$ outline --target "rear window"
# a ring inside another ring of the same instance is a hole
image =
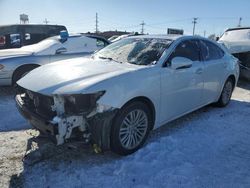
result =
[[[250,29],[240,29],[238,30],[230,30],[225,32],[220,39],[220,40],[225,41],[241,41],[250,40]]]
[[[221,59],[224,55],[224,51],[219,47],[211,42],[203,40],[201,40],[200,45],[201,43],[201,47],[203,58],[205,61],[216,60]]]

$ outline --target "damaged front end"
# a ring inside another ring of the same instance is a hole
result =
[[[57,144],[58,145],[62,144],[71,138],[75,137],[83,139],[87,142],[91,141],[94,144],[98,145],[103,150],[109,149],[110,145],[110,131],[113,118],[118,110],[109,106],[100,104],[97,102],[105,93],[105,91],[100,91],[95,93],[89,94],[54,95],[50,96],[44,95],[21,88],[18,88],[18,93],[16,97],[17,106],[22,115],[29,120],[30,124],[41,132],[48,135],[52,135]]]

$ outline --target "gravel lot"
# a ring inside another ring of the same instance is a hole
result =
[[[46,138],[38,136],[38,132],[31,129],[24,119],[17,112],[13,98],[14,91],[10,88],[0,88],[0,188],[9,187],[250,187],[250,85],[242,81],[234,92],[233,99],[228,107],[224,108],[216,108],[209,106],[203,108],[171,123],[153,132],[145,145],[141,150],[134,154],[126,157],[121,157],[109,152],[102,154],[95,154],[91,146],[85,145],[79,142],[69,143],[58,147],[53,144]]]

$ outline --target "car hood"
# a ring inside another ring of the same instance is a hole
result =
[[[29,73],[24,77],[17,82],[18,85],[26,89],[46,95],[61,94],[86,93],[87,89],[95,84],[100,82],[117,76],[128,72],[136,70],[141,68],[141,66],[125,63],[121,64],[114,61],[88,58],[74,58],[76,59],[71,59],[57,62],[42,66],[34,70]]]
[[[31,55],[33,53],[30,51],[25,51],[20,48],[18,50],[18,48],[16,49],[12,49],[0,50],[0,60],[5,59],[16,57],[23,56]]]

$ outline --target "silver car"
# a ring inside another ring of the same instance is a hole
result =
[[[72,58],[85,56],[92,53],[97,50],[102,48],[109,44],[109,42],[103,38],[97,36],[77,35],[73,35],[69,36],[57,36],[46,39],[36,44],[31,45],[20,48],[14,49],[0,50],[0,86],[9,85],[13,85],[18,80],[30,71],[42,65],[50,63],[55,61]]]

